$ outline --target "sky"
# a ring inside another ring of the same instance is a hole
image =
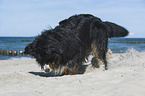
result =
[[[145,38],[145,0],[0,0],[0,36],[6,36],[27,37],[36,36],[41,33],[44,29],[49,29],[49,25],[50,27],[55,28],[61,20],[67,19],[69,17],[76,14],[91,14],[97,17],[101,18],[102,21],[109,21],[115,23],[124,27],[132,34],[127,37],[132,38]]]

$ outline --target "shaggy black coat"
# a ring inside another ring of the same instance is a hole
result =
[[[128,31],[124,28],[116,24],[109,22],[104,22],[100,19],[92,15],[88,14],[79,14],[81,15],[77,15],[71,16],[71,17],[60,22],[59,21],[59,25],[54,28],[55,29],[46,30],[40,35],[31,43],[25,48],[25,54],[29,54],[35,57],[37,62],[39,63],[43,70],[44,66],[45,65],[49,65],[54,75],[75,74],[76,74],[77,71],[82,65],[85,60],[89,55],[92,51],[94,53],[94,57],[92,60],[93,67],[94,65],[95,67],[100,59],[104,64],[104,68],[107,69],[106,52],[107,52],[108,38],[115,37],[123,37],[128,35]]]

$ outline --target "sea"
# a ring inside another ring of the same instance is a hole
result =
[[[19,56],[19,51],[23,51],[24,53],[24,48],[36,38],[34,37],[0,37],[0,48],[1,52],[0,56],[0,60],[14,60],[29,59],[33,59],[33,57],[27,56]],[[112,39],[107,42],[109,42],[108,44],[108,48],[111,49],[112,52],[115,53],[124,53],[128,51],[128,50],[132,50],[132,49],[139,52],[145,52],[145,38],[110,38]],[[3,50],[6,50],[8,52],[10,50],[14,51],[15,49],[18,53],[18,55],[16,56],[7,56],[9,55],[4,56],[3,54]]]

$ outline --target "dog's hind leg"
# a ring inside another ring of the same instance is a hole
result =
[[[96,42],[94,42],[91,46],[93,53],[95,56],[92,60],[91,62],[94,67],[98,67],[103,68],[104,71],[104,69],[107,70],[107,62],[106,57],[107,47],[107,43],[109,42],[104,42],[104,41],[100,43]]]

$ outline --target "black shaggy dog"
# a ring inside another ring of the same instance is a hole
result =
[[[35,38],[36,39],[25,48],[25,54],[29,54],[35,57],[37,61],[43,70],[45,65],[49,65],[51,72],[54,75],[75,74],[82,65],[85,60],[85,58],[87,58],[92,51],[94,55],[94,56],[92,60],[92,65],[95,67],[97,64],[99,59],[100,60],[104,63],[104,69],[108,70],[107,69],[107,65],[106,56],[108,42],[108,38],[115,37],[123,37],[128,35],[128,31],[124,28],[120,26],[110,22],[104,22],[100,19],[92,15],[88,14],[79,14],[81,15],[77,15],[71,16],[71,17],[60,22],[59,21],[59,25],[54,28],[55,29],[46,30],[39,36]]]

